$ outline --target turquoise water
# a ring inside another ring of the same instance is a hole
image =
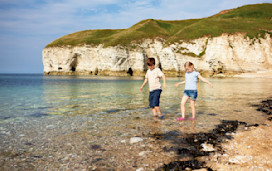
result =
[[[54,116],[63,117],[72,116],[103,117],[107,115],[126,115],[135,112],[142,112],[147,117],[152,116],[151,111],[148,107],[148,87],[147,85],[142,93],[139,89],[144,79],[140,77],[136,78],[80,76],[45,76],[36,74],[2,74],[0,77],[0,122],[13,122],[19,119],[28,120],[34,118],[38,120],[48,116]],[[248,122],[263,122],[264,118],[261,114],[256,114],[255,108],[250,105],[256,103],[272,95],[271,85],[272,79],[254,79],[228,78],[226,79],[208,79],[214,84],[214,88],[211,88],[207,85],[201,82],[199,86],[200,90],[196,105],[197,111],[198,121],[202,124],[209,128],[218,123],[222,119],[235,119]],[[174,119],[180,115],[179,103],[183,94],[183,85],[177,88],[173,85],[178,81],[182,81],[182,78],[168,78],[167,83],[167,89],[162,91],[161,102],[161,108],[167,119]],[[186,116],[191,117],[189,105],[187,107]]]
[[[143,108],[147,106],[145,105],[147,97],[146,93],[140,93],[139,88],[142,81],[140,80],[116,78],[112,77],[109,78],[105,77],[70,76],[54,76],[32,75],[0,75],[0,92],[1,96],[0,99],[1,107],[0,116],[1,120],[10,119],[17,117],[21,117],[49,115],[61,115],[65,116],[70,115],[90,115],[100,113],[112,113],[116,111]]]
[[[172,141],[165,140],[160,142],[155,142],[149,135],[168,135],[173,138],[173,135],[185,135],[189,133],[204,132],[209,131],[219,124],[221,120],[238,120],[252,124],[265,122],[267,116],[252,106],[267,98],[272,96],[272,79],[258,79],[254,78],[248,79],[235,78],[217,79],[208,79],[214,84],[214,88],[210,88],[207,84],[200,82],[199,87],[199,96],[196,103],[197,115],[196,121],[177,122],[175,118],[180,117],[180,101],[183,95],[184,86],[174,87],[175,83],[184,79],[182,78],[167,78],[167,89],[162,92],[160,105],[165,118],[164,120],[153,119],[151,110],[148,106],[148,86],[141,93],[139,89],[143,81],[142,77],[135,78],[80,76],[53,76],[13,74],[5,75],[1,74],[0,79],[0,160],[6,170],[70,170],[81,170],[99,166],[110,166],[121,169],[134,170],[134,161],[140,167],[158,168],[166,160],[175,158],[176,153],[163,152],[160,148],[173,146]],[[141,137],[143,141],[135,144],[130,143],[131,137]],[[146,157],[139,158],[139,154],[144,151],[150,151]],[[191,116],[189,103],[186,108],[186,118]],[[154,159],[154,155],[159,156],[160,162],[149,162]]]

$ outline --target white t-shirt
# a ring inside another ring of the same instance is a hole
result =
[[[157,89],[161,89],[161,87],[160,78],[164,75],[160,69],[159,68],[155,68],[151,71],[149,68],[145,76],[146,79],[147,77],[149,85],[149,90],[152,91]]]
[[[185,76],[186,80],[185,86],[185,90],[197,90],[197,84],[199,72],[194,71],[190,73],[186,72]]]

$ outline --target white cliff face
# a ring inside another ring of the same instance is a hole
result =
[[[143,75],[147,68],[145,62],[148,57],[155,57],[157,66],[160,66],[167,75],[178,76],[185,71],[183,66],[186,61],[192,61],[199,72],[208,73],[209,75],[222,73],[227,74],[243,72],[252,72],[272,70],[272,41],[269,35],[266,35],[265,38],[261,38],[254,40],[247,38],[242,34],[230,35],[224,34],[220,36],[212,38],[205,37],[185,42],[181,41],[177,43],[169,45],[165,45],[163,41],[159,40],[146,40],[141,44],[137,45],[136,48],[130,48],[118,46],[104,48],[103,45],[94,46],[88,45],[72,47],[50,47],[43,50],[44,74],[74,74],[119,75],[127,75],[127,72],[134,75]]]

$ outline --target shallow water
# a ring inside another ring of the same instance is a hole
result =
[[[148,108],[148,87],[147,85],[142,93],[139,89],[143,81],[143,78],[100,77],[86,76],[55,76],[2,74],[0,77],[0,140],[0,150],[3,151],[7,149],[14,152],[22,151],[31,149],[39,155],[43,156],[42,152],[34,149],[46,147],[47,157],[54,156],[62,156],[55,154],[54,149],[56,147],[63,148],[62,143],[72,142],[76,143],[77,148],[87,146],[80,141],[75,140],[75,134],[86,139],[90,136],[92,143],[107,146],[118,143],[123,140],[127,141],[134,136],[143,136],[153,132],[165,133],[170,131],[191,132],[195,132],[208,131],[212,129],[223,120],[237,120],[246,122],[250,124],[263,123],[266,118],[261,112],[257,112],[255,107],[251,107],[252,104],[256,104],[272,95],[272,88],[271,90],[272,79],[241,78],[209,79],[214,85],[214,88],[210,88],[207,84],[200,82],[199,87],[199,94],[196,105],[197,113],[197,119],[195,122],[187,121],[181,123],[176,121],[176,118],[180,116],[180,101],[183,94],[184,86],[174,87],[175,83],[184,79],[182,78],[168,78],[167,83],[167,89],[162,91],[161,100],[161,107],[162,111],[165,115],[165,119],[159,122],[153,120],[151,109]],[[188,103],[186,109],[186,117],[190,117],[190,108]],[[28,143],[36,145],[33,147],[26,147]],[[65,148],[61,154],[65,156]]]
[[[147,85],[142,93],[138,90],[142,83],[142,78],[99,77],[79,76],[53,76],[31,75],[13,75],[0,75],[0,122],[12,122],[19,119],[25,120],[33,118],[38,119],[45,116],[61,116],[61,117],[81,115],[91,117],[103,117],[109,115],[126,115],[135,112],[140,112],[145,113],[147,117],[151,116],[151,112],[148,108],[148,87]],[[229,78],[227,79],[209,79],[214,84],[214,88],[210,88],[207,84],[200,83],[199,88],[199,94],[196,106],[197,110],[198,122],[203,124],[207,128],[211,128],[209,125],[217,124],[220,119],[230,119],[251,122],[262,122],[263,118],[256,114],[254,109],[249,106],[272,95],[271,83],[272,79],[251,79]],[[167,82],[168,89],[164,90],[161,97],[161,107],[163,112],[166,116],[166,119],[170,117],[179,116],[180,112],[180,101],[183,94],[183,86],[174,87],[174,83],[183,79],[181,78],[170,78]],[[190,108],[188,102],[187,109],[187,117],[190,117]]]

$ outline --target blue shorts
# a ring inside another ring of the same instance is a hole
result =
[[[197,90],[184,90],[184,95],[190,97],[191,100],[196,100],[198,95]]]
[[[149,95],[149,106],[152,108],[156,106],[159,106],[159,101],[162,90],[161,89],[158,89],[151,91]]]

